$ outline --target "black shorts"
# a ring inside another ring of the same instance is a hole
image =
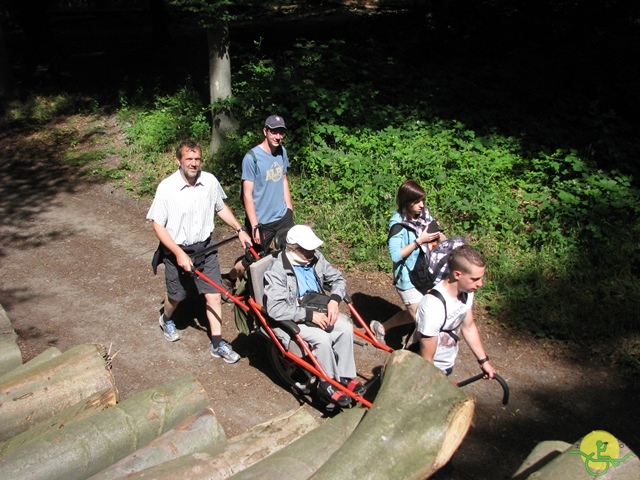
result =
[[[194,282],[199,294],[211,293],[220,294],[220,291],[199,277],[194,276],[191,272],[187,272],[175,264],[173,254],[164,258],[166,287],[168,297],[173,300],[178,301],[184,300],[187,296],[188,289],[190,282]],[[203,274],[217,284],[221,284],[221,273],[218,258],[216,253],[213,252],[205,256],[204,268],[200,267]]]
[[[293,212],[291,209],[287,209],[285,215],[280,219],[270,223],[262,224],[262,237],[263,245],[253,245],[256,251],[270,250],[271,244],[278,231],[283,230],[287,230],[294,226],[293,216]],[[245,223],[248,232],[251,227],[248,220],[246,218]],[[253,237],[252,231],[249,235]]]

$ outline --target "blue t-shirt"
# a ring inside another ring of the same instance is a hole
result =
[[[314,272],[313,267],[309,266],[302,266],[294,265],[293,267],[296,278],[298,285],[298,297],[302,297],[309,292],[321,292],[318,282]]]
[[[266,152],[258,145],[252,149],[256,159],[249,153],[244,156],[242,164],[242,181],[247,180],[253,182],[253,198],[258,222],[262,224],[270,223],[282,219],[286,213],[287,209],[284,197],[284,178],[287,173],[289,163],[285,148],[281,146],[277,151],[276,156]]]

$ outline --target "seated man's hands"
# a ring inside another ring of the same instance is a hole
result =
[[[339,307],[338,302],[334,300],[330,300],[327,305],[328,312],[327,313],[328,321],[330,326],[333,326],[337,321],[339,313]]]
[[[330,326],[329,321],[329,320],[326,314],[318,312],[313,312],[312,322],[316,325],[324,330]]]
[[[313,313],[312,322],[316,325],[325,330],[335,324],[338,318],[339,312],[339,308],[338,303],[334,300],[330,300],[327,305],[328,310],[327,314],[316,312]]]

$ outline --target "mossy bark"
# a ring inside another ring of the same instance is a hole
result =
[[[3,375],[18,367],[22,364],[22,359],[21,352],[16,342],[17,337],[9,318],[1,304],[0,307],[0,375]],[[2,93],[0,90],[0,103],[1,101]],[[2,35],[0,31],[0,44]],[[0,50],[0,57],[2,52]]]
[[[106,363],[106,351],[102,345],[87,344],[77,346],[25,373],[15,377],[0,385],[0,441],[4,441],[32,427],[38,423],[95,394],[110,389],[116,390],[114,378]]]
[[[14,450],[0,458],[0,478],[16,480],[22,479],[39,480],[84,480],[106,468],[165,433],[210,404],[203,387],[192,376],[183,376],[160,386],[146,390],[129,398],[123,402],[80,421],[75,422],[60,431],[49,433],[22,448]]]
[[[286,447],[231,477],[232,480],[256,480],[282,478],[289,480],[306,480],[335,452],[337,451],[352,433],[365,414],[367,410],[362,408],[354,408],[343,412],[328,420],[317,428],[298,439]]]
[[[115,389],[110,388],[102,392],[96,393],[87,399],[65,409],[52,417],[42,421],[30,429],[19,434],[6,441],[0,448],[0,456],[4,456],[16,449],[25,448],[26,445],[39,439],[50,433],[55,432],[59,433],[76,421],[82,420],[116,404],[116,394]]]
[[[148,444],[137,450],[113,465],[93,476],[88,480],[111,480],[124,477],[140,471],[186,455],[207,449],[226,440],[226,436],[223,429],[219,423],[212,408],[208,407],[202,410]]]
[[[437,368],[414,353],[405,350],[393,352],[387,363],[381,388],[370,410],[344,444],[310,478],[317,480],[385,479],[421,480],[429,477],[447,462],[463,440],[471,423],[474,409],[474,401],[455,385]]]
[[[546,441],[538,444],[513,476],[513,480],[567,480],[596,478],[622,480],[636,480],[640,478],[640,461],[635,454],[626,445],[622,444],[616,457],[604,462],[595,460],[587,462],[583,453],[587,455],[593,452],[580,452],[580,441],[573,445],[565,442],[553,441]]]
[[[216,445],[211,448],[201,452],[184,456],[126,477],[129,480],[151,479],[158,480],[173,480],[178,479],[201,480],[214,480],[225,479],[255,464],[264,458],[283,448],[292,442],[316,428],[318,424],[310,414],[302,408],[294,411],[290,411],[267,422],[256,426],[244,434],[232,438],[223,444]]]
[[[49,347],[41,353],[27,362],[18,366],[10,371],[0,376],[0,384],[6,383],[20,376],[26,375],[29,372],[39,367],[44,363],[58,356],[62,353],[57,347]]]

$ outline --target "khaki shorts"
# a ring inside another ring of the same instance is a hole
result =
[[[424,295],[414,288],[410,288],[412,289],[404,290],[396,289],[404,305],[408,305],[417,304],[420,302]]]

